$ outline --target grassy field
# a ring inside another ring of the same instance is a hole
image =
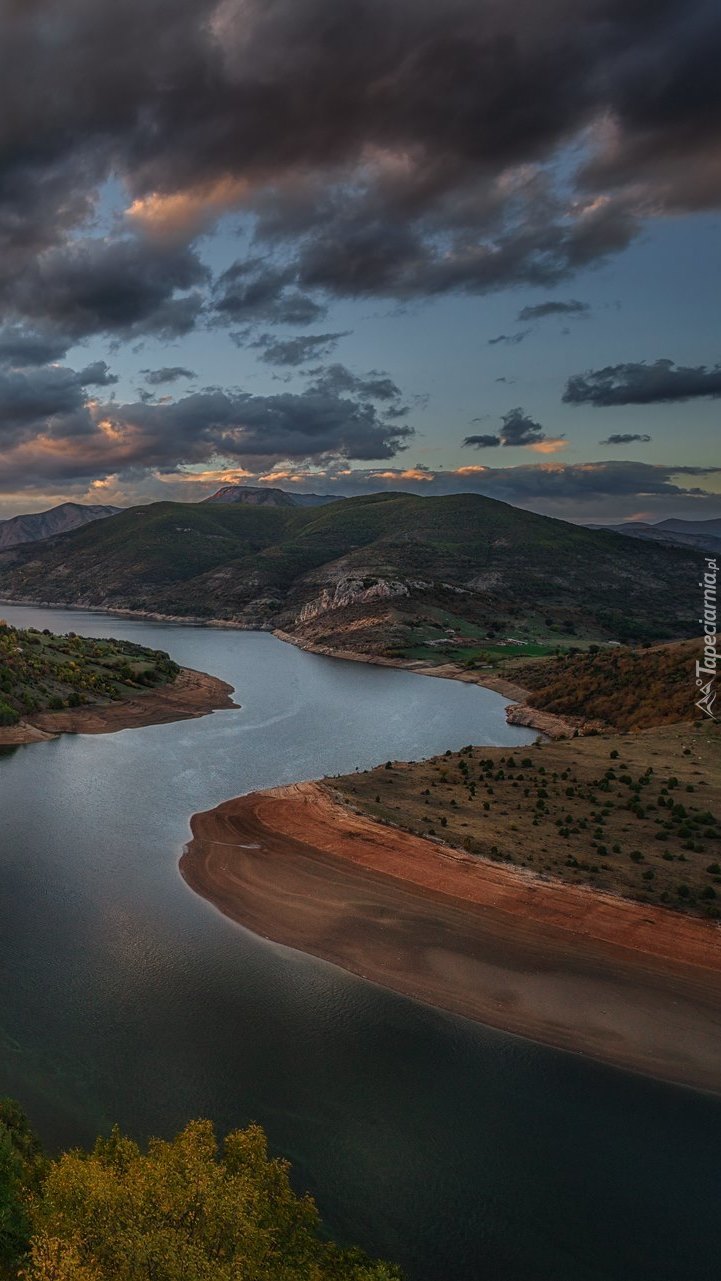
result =
[[[504,861],[548,877],[604,889],[633,899],[713,918],[721,916],[721,731],[708,720],[615,736],[598,735],[515,749],[470,747],[419,763],[388,762],[387,766],[331,780],[346,800],[377,820],[443,841],[481,857]]]
[[[552,620],[545,621],[530,614],[509,625],[510,635],[501,635],[495,626],[487,629],[459,614],[438,608],[429,608],[421,619],[409,620],[410,643],[397,648],[397,657],[428,662],[454,662],[475,669],[491,668],[521,659],[531,659],[554,656],[573,647],[583,648],[592,642],[588,639],[584,641],[569,633],[565,636],[554,630]]]
[[[27,715],[41,711],[58,711],[68,708],[119,701],[143,689],[154,688],[174,680],[180,670],[165,652],[151,650],[125,641],[92,639],[72,634],[61,636],[34,629],[15,629],[0,620],[0,725],[13,725]]]

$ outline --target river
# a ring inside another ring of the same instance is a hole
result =
[[[718,1198],[721,1187],[721,1100],[636,1077],[481,1027],[400,997],[311,958],[263,941],[228,921],[188,889],[177,870],[191,814],[245,791],[478,743],[522,745],[532,735],[505,724],[503,699],[476,687],[306,654],[265,634],[175,626],[90,613],[4,606],[1,614],[14,624],[119,636],[169,651],[176,660],[229,680],[242,707],[197,720],[101,736],[67,736],[51,742],[0,751],[0,1090],[19,1099],[51,1148],[87,1142],[115,1121],[137,1137],[172,1133],[192,1116],[212,1116],[222,1131],[257,1119],[269,1133],[273,1149],[293,1160],[296,1185],[312,1191],[335,1234],[402,1263],[412,1281],[714,1281],[721,1275]]]

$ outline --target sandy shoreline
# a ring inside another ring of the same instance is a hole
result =
[[[34,713],[31,719],[10,727],[0,727],[0,746],[19,745],[48,740],[63,734],[100,734],[200,717],[215,710],[230,709],[238,706],[232,698],[233,687],[216,677],[184,667],[174,682],[153,690],[144,691],[116,703],[76,708],[55,712]]]
[[[320,957],[396,991],[489,1025],[659,1078],[721,1092],[721,932],[715,925],[594,891],[537,879],[523,871],[484,861],[405,832],[376,824],[340,803],[327,786],[311,782],[235,799],[192,819],[193,836],[180,863],[185,882],[225,914],[260,935]]]

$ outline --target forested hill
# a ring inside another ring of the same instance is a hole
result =
[[[151,650],[128,641],[96,639],[69,634],[61,636],[34,629],[17,629],[0,620],[0,726],[9,726],[34,713],[116,702],[143,690],[164,685],[176,678],[180,670],[165,652]]]
[[[600,721],[619,730],[636,730],[695,719],[694,703],[697,696],[695,677],[695,661],[702,658],[702,641],[696,640],[635,650],[624,646],[595,653],[565,655],[525,666],[519,677],[531,692],[529,702],[531,706],[559,715],[579,716]]]
[[[565,635],[635,640],[691,635],[698,612],[698,555],[694,551],[645,542],[536,515],[484,497],[467,494],[433,498],[392,493],[338,501],[319,508],[256,507],[243,504],[155,504],[135,508],[46,542],[0,554],[0,596],[238,621],[247,626],[274,626],[319,635],[352,626],[360,638],[365,621],[374,620],[372,645],[390,643],[395,629],[408,638],[426,622],[444,627],[467,623],[480,634],[525,631],[550,642]]]

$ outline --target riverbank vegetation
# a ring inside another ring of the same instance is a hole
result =
[[[118,702],[143,690],[154,689],[174,681],[181,669],[167,654],[126,641],[87,638],[71,633],[61,636],[33,628],[17,629],[0,620],[0,726],[11,726],[36,713]]]
[[[152,1139],[145,1150],[117,1130],[98,1140],[91,1152],[71,1151],[49,1162],[18,1107],[9,1100],[0,1100],[0,1277],[5,1281],[188,1281],[352,1281],[400,1281],[396,1267],[368,1259],[358,1250],[341,1248],[325,1236],[313,1199],[293,1192],[287,1162],[269,1157],[265,1135],[258,1125],[230,1133],[220,1146],[209,1121],[193,1121],[172,1141]]]
[[[588,653],[573,653],[527,664],[516,670],[516,678],[531,692],[527,702],[533,707],[562,716],[581,716],[589,720],[598,720],[613,728],[624,731],[635,730],[688,720],[696,715],[694,704],[696,696],[695,663],[702,655],[701,641],[690,640],[683,642],[637,649],[625,646],[608,649],[595,648]]]
[[[635,900],[711,918],[721,917],[721,736],[718,726],[707,719],[704,723],[675,725],[624,735],[601,735],[543,743],[520,749],[471,747],[420,762],[389,762],[383,767],[334,779],[331,784],[344,800],[370,817],[443,842],[477,856],[508,863],[545,877],[610,891]]]

